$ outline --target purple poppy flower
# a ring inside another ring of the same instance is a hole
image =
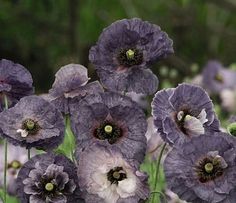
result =
[[[0,113],[0,125],[3,132],[3,136],[10,142],[15,145],[19,145],[28,148],[36,147],[38,149],[51,150],[59,145],[63,141],[64,135],[64,121],[61,113],[51,104],[47,101],[43,99],[38,96],[28,96],[23,98],[13,107]]]
[[[209,61],[206,65],[203,70],[203,80],[202,80],[204,88],[210,93],[214,93],[218,94],[219,93],[223,90],[228,88],[231,89],[236,87],[236,79],[235,81],[236,75],[236,71],[234,71],[224,68],[222,64],[216,61]]]
[[[158,84],[158,80],[157,78],[148,67],[155,62],[174,52],[172,45],[172,41],[165,32],[161,31],[160,27],[137,18],[125,19],[117,21],[113,23],[103,31],[98,40],[97,44],[90,49],[89,60],[94,64],[101,81],[104,86],[113,91],[123,91],[147,94],[152,94],[157,90]]]
[[[109,147],[104,146],[99,144],[94,144],[81,153],[77,154],[78,164],[78,174],[80,187],[85,197],[87,203],[101,202],[102,203],[132,203],[147,199],[149,195],[149,191],[147,183],[147,176],[143,173],[137,170],[136,163],[133,163],[132,160],[128,160],[124,158],[117,148]]]
[[[200,87],[188,84],[180,84],[177,88],[173,88],[162,90],[157,92],[153,100],[152,105],[152,114],[154,118],[154,123],[163,140],[171,145],[175,144],[179,144],[187,139],[197,136],[206,132],[212,132],[219,131],[219,122],[217,118],[213,109],[213,105],[209,97],[205,91]]]
[[[184,143],[179,148],[175,147],[172,150],[167,156],[164,162],[164,170],[168,187],[172,191],[179,195],[180,198],[189,202],[196,203],[202,202],[207,203],[222,203],[231,202],[230,199],[236,199],[236,195],[234,191],[236,187],[236,157],[235,138],[225,133],[218,132],[214,134],[206,134],[195,137]]]
[[[78,184],[78,178],[76,174],[77,169],[73,162],[72,162],[67,158],[65,156],[48,153],[49,154],[44,154],[38,155],[34,157],[26,163],[23,166],[19,172],[17,179],[17,193],[21,201],[22,202],[39,203],[43,203],[47,202],[52,203],[65,203],[84,202],[80,197],[80,192]]]
[[[78,103],[77,102],[71,105],[71,113],[72,111],[71,120],[72,129],[77,137],[77,143],[80,149],[82,150],[95,142],[103,143],[109,146],[114,145],[118,146],[124,155],[130,158],[134,158],[142,162],[144,158],[146,149],[146,141],[145,134],[147,126],[145,115],[140,107],[129,98],[130,97],[123,96],[117,93],[106,92],[101,94],[87,96]]]
[[[7,173],[7,190],[8,194],[13,195],[13,196],[16,195],[16,180],[18,173],[20,169],[27,160],[28,160],[27,151],[25,148],[20,147],[12,145],[9,143],[8,142],[8,146]],[[0,160],[0,188],[3,188],[4,182],[3,183],[4,169],[4,148],[1,144],[0,147],[0,155],[1,153]],[[31,150],[31,155],[35,155],[35,151]]]
[[[18,100],[25,96],[32,95],[34,91],[34,89],[32,85],[33,82],[32,77],[30,73],[26,68],[19,64],[17,64],[9,60],[3,59],[1,60],[0,61],[0,113],[4,108],[5,104],[4,99],[4,95],[7,97],[8,101],[8,106],[11,107],[16,104]]]
[[[49,94],[47,98],[50,102],[54,104],[60,111],[66,114],[70,112],[69,108],[69,104],[72,99],[76,99],[77,101],[89,94],[103,92],[103,88],[102,87],[98,81],[96,81],[89,83],[88,82],[89,79],[87,75],[87,70],[84,66],[76,64],[69,64],[59,69],[55,76],[56,77],[53,86],[52,84],[52,89],[49,90]]]

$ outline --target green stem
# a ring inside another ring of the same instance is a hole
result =
[[[165,143],[162,148],[160,154],[158,158],[157,165],[157,166],[154,182],[154,191],[158,190],[157,189],[157,182],[160,169],[160,165],[161,161],[165,148],[167,144]],[[155,195],[153,195],[152,202],[155,203]]]
[[[75,162],[74,158],[74,154],[73,147],[74,149],[73,142],[73,134],[71,133],[70,124],[70,119],[68,115],[67,115],[65,119],[66,119],[65,123],[66,127],[65,125],[65,130],[66,136],[68,136],[70,143],[70,147],[71,151],[70,152],[71,159],[74,163]]]
[[[30,160],[31,156],[31,152],[29,148],[28,150],[28,160]]]
[[[159,191],[154,191],[150,193],[152,194],[150,195],[155,194],[157,194],[155,193],[162,195],[164,199],[164,202],[167,203],[168,203],[167,200],[166,195],[163,193]]]
[[[7,164],[8,166],[7,162],[7,158],[8,144],[6,139],[4,139],[4,151],[5,155],[4,166],[4,202],[7,203]],[[8,109],[8,100],[6,95],[4,95],[5,110],[6,109]]]

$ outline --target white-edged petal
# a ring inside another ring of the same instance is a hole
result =
[[[198,119],[189,115],[187,115],[184,120],[184,127],[187,133],[187,134],[192,135],[197,135],[204,134],[205,131],[203,126],[202,122]]]
[[[198,116],[197,117],[203,125],[205,123],[209,120],[206,118],[207,116],[205,109],[202,109],[202,110]]]
[[[118,183],[117,192],[120,196],[120,197],[125,198],[135,195],[135,191],[137,187],[137,183],[135,177],[131,177],[133,178],[128,178],[123,180]]]

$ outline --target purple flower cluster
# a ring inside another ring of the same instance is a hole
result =
[[[164,154],[164,162],[159,159],[158,164],[162,163],[167,184],[168,193],[176,193],[181,200],[194,203],[234,203],[236,198],[236,139],[231,135],[236,135],[236,122],[234,116],[228,128],[229,134],[220,131],[220,123],[214,110],[213,103],[205,90],[201,87],[185,83],[173,88],[164,89],[157,92],[158,80],[149,68],[152,64],[173,53],[172,41],[165,32],[161,31],[160,27],[140,19],[135,18],[121,20],[113,23],[102,32],[95,46],[90,49],[89,58],[99,76],[101,84],[97,81],[89,82],[88,71],[84,66],[77,64],[69,64],[59,69],[55,76],[55,80],[47,95],[41,96],[33,95],[32,78],[30,74],[23,66],[4,59],[0,61],[0,127],[1,137],[14,145],[9,145],[12,157],[8,156],[5,168],[11,178],[7,177],[8,190],[9,194],[17,195],[22,203],[119,203],[133,203],[144,202],[151,197],[147,174],[141,171],[140,167],[146,156],[152,160]],[[227,79],[232,74],[213,64],[217,71],[210,64],[203,74],[209,79],[203,82],[214,91],[218,91],[223,85],[234,86]],[[135,95],[148,95],[156,93],[151,104],[153,117],[147,118],[143,110],[146,106],[131,99]],[[70,145],[71,156],[67,157],[62,148],[70,138],[72,133],[75,139],[75,149]],[[25,147],[29,153],[32,148],[36,148],[42,152],[26,160]],[[0,155],[0,188],[5,184],[2,180],[4,161]],[[1,155],[4,148],[0,148]],[[156,176],[158,177],[159,165]]]
[[[194,203],[233,203],[236,198],[236,141],[234,137],[226,133],[220,132],[220,124],[213,109],[213,104],[205,91],[201,88],[197,86],[186,84],[182,84],[177,87],[163,90],[157,92],[152,103],[152,114],[154,118],[154,124],[158,132],[164,141],[170,145],[172,149],[167,155],[164,161],[164,170],[168,188],[179,196],[183,200]],[[235,133],[235,126],[233,122],[231,128],[231,134]]]
[[[34,203],[53,202],[61,203],[88,202],[123,203],[144,201],[149,198],[149,188],[147,182],[147,175],[139,170],[140,165],[144,160],[147,149],[147,140],[145,135],[147,130],[146,117],[142,107],[125,94],[127,91],[131,95],[143,95],[154,94],[158,86],[158,79],[149,69],[151,64],[173,53],[172,41],[165,32],[161,31],[160,27],[135,18],[135,19],[117,21],[103,31],[96,45],[90,49],[89,58],[99,75],[102,85],[97,81],[89,83],[88,71],[84,66],[76,64],[69,64],[59,69],[55,76],[55,80],[48,94],[41,96],[33,95],[32,78],[29,72],[22,66],[7,60],[0,61],[0,79],[1,105],[0,126],[2,138],[19,148],[23,147],[29,150],[35,148],[47,152],[22,161],[19,157],[12,160],[8,156],[8,170],[14,172],[14,191],[23,203],[30,202]],[[75,137],[76,145],[75,154],[73,162],[63,155],[58,155],[58,147],[64,140],[68,139],[68,129],[70,125]],[[1,159],[1,166],[5,162]]]

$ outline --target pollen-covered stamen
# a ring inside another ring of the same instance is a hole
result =
[[[227,127],[228,132],[232,135],[235,136],[236,136],[236,122],[232,123]]]
[[[143,55],[142,51],[139,50],[135,48],[129,48],[127,49],[122,49],[117,53],[117,57],[116,58],[120,66],[125,67],[129,67],[137,65],[140,65],[143,61]]]
[[[107,173],[107,177],[108,179],[111,183],[112,184],[118,184],[118,182],[123,180],[127,178],[126,172],[124,171],[122,167],[116,167],[112,169]]]
[[[53,184],[49,182],[49,184],[48,182],[45,186],[45,189],[49,192],[53,191],[54,189],[54,185]]]

